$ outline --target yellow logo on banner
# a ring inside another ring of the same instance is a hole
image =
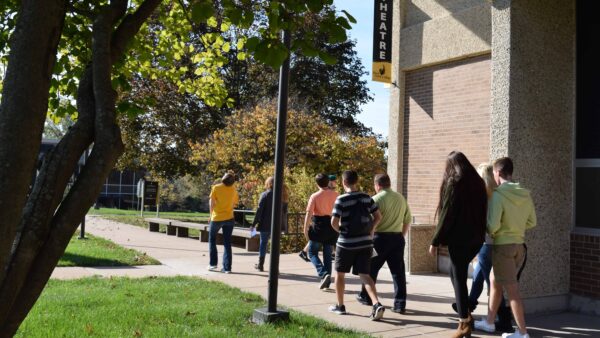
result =
[[[391,83],[391,75],[392,71],[391,62],[373,62],[372,67],[372,80],[380,82]]]

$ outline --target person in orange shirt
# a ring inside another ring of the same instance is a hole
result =
[[[329,288],[331,282],[332,264],[332,245],[337,241],[337,234],[331,226],[331,215],[335,201],[338,196],[338,193],[328,188],[329,180],[328,176],[321,173],[316,175],[315,180],[320,190],[310,196],[306,210],[306,214],[304,226],[304,232],[305,236],[308,241],[308,256],[315,267],[318,275],[321,280],[320,285],[320,289],[325,289]],[[319,260],[318,251],[322,247],[323,253],[323,261]]]
[[[337,177],[335,174],[332,174],[328,175],[328,177],[329,181],[328,185],[328,189],[332,190],[337,192],[337,186],[336,181]],[[300,258],[307,262],[311,262],[310,258],[308,256],[309,244],[307,241],[307,243],[303,249],[298,254]],[[334,252],[332,249],[332,259],[334,256]]]
[[[216,245],[216,240],[217,234],[221,228],[222,230],[224,250],[223,259],[223,266],[220,272],[231,273],[232,257],[231,240],[234,224],[234,217],[233,212],[234,206],[238,204],[239,197],[234,185],[235,179],[235,175],[231,172],[227,172],[222,178],[221,183],[213,186],[211,190],[209,203],[210,211],[209,238],[209,246],[210,262],[208,268],[209,271],[216,271],[218,262],[218,253]]]

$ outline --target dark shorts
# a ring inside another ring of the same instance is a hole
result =
[[[367,248],[355,250],[350,250],[339,247],[336,247],[335,262],[335,268],[337,272],[341,272],[348,273],[352,270],[353,274],[370,274],[371,258],[373,252],[373,248]]]

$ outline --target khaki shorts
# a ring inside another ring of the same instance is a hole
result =
[[[498,284],[502,285],[516,283],[518,271],[523,263],[525,255],[525,250],[523,244],[505,244],[501,245],[492,245],[492,263],[495,279]]]

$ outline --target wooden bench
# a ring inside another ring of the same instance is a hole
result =
[[[174,235],[178,237],[188,237],[189,233],[189,229],[195,229],[199,230],[199,240],[202,242],[208,242],[209,232],[209,225],[205,224],[179,221],[175,220],[159,218],[144,218],[149,224],[149,231],[158,232],[161,224],[166,226],[166,231],[167,235]],[[259,236],[250,237],[250,232],[248,228],[234,227],[232,234],[231,241],[232,246],[244,248],[250,252],[257,252],[259,249],[259,245],[260,241]],[[220,230],[216,237],[217,244],[223,244],[222,230]]]
[[[143,219],[149,224],[149,231],[152,232],[159,232],[160,228],[160,225],[166,225],[168,229],[168,227],[173,220],[161,218],[147,218]]]

